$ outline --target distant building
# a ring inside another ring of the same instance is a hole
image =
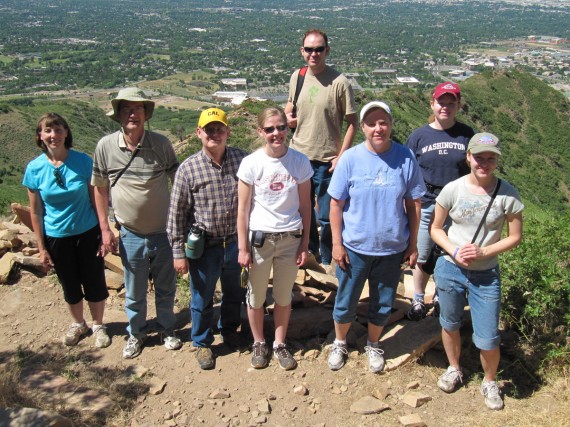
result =
[[[385,69],[376,69],[371,72],[371,74],[378,75],[394,75],[397,73],[397,69],[389,69],[383,68]]]
[[[235,91],[231,92],[227,91],[216,91],[213,95],[213,97],[216,101],[230,103],[234,105],[240,105],[244,100],[248,98],[247,92],[241,92]]]
[[[396,79],[400,84],[411,85],[416,85],[420,83],[419,80],[413,77],[396,77]]]
[[[242,88],[247,88],[247,79],[243,78],[223,78],[225,79],[221,79],[221,83],[223,86],[230,87],[235,89]]]

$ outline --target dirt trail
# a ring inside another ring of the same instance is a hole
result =
[[[84,425],[149,426],[175,425],[242,426],[401,426],[399,417],[416,413],[429,426],[538,426],[570,425],[570,412],[568,398],[568,384],[561,380],[536,391],[522,388],[515,378],[503,378],[502,383],[506,392],[505,409],[499,412],[488,411],[479,392],[480,368],[468,339],[464,344],[466,365],[471,367],[467,384],[455,393],[447,395],[436,388],[436,380],[447,365],[441,348],[432,349],[419,360],[394,371],[378,375],[368,372],[365,355],[352,351],[347,365],[338,372],[328,370],[326,359],[325,336],[293,344],[299,363],[298,369],[288,372],[280,370],[273,360],[267,369],[255,370],[250,367],[250,353],[232,352],[216,339],[214,346],[218,356],[215,370],[203,371],[199,369],[188,339],[187,308],[177,314],[185,344],[180,351],[166,351],[154,337],[149,340],[141,355],[133,360],[124,360],[121,355],[125,340],[126,319],[123,310],[123,300],[116,297],[109,298],[105,318],[113,341],[109,348],[102,350],[94,349],[93,337],[85,337],[76,348],[66,348],[61,344],[61,338],[70,321],[59,285],[54,277],[39,278],[23,270],[17,283],[0,286],[0,367],[26,355],[22,363],[32,371],[51,370],[66,378],[74,385],[87,387],[115,400],[117,406],[96,422],[83,415]],[[380,413],[367,415],[351,412],[351,406],[364,396],[375,396],[390,408]],[[401,398],[412,389],[432,399],[418,408],[409,407]],[[123,374],[136,371],[145,375],[132,381]],[[153,396],[154,388],[164,386],[161,393]],[[154,314],[150,303],[149,316]],[[301,385],[308,391],[303,395]]]

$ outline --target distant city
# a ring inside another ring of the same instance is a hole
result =
[[[25,1],[5,0],[0,12],[0,96],[53,93],[60,91],[110,90],[130,84],[147,82],[159,92],[204,100],[238,103],[249,97],[284,99],[291,71],[302,64],[299,53],[300,37],[306,28],[321,27],[329,34],[331,47],[329,61],[348,76],[357,90],[375,91],[395,85],[428,86],[443,79],[462,80],[486,69],[516,67],[530,72],[570,96],[570,1],[439,1],[404,0],[393,2],[308,1],[291,0],[285,9],[281,1],[242,0],[180,2],[175,0],[116,2],[109,0],[89,1],[53,0],[48,5],[38,0]],[[177,85],[153,85],[149,82],[180,75]]]

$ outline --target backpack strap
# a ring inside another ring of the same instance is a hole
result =
[[[297,79],[295,93],[293,100],[293,106],[292,113],[293,117],[296,117],[297,105],[297,101],[301,91],[304,81],[306,73],[308,69],[308,66],[304,66],[300,68]]]

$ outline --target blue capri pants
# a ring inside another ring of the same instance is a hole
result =
[[[368,279],[370,297],[368,311],[368,319],[370,323],[379,326],[386,325],[391,315],[392,307],[401,273],[401,264],[403,253],[383,256],[375,256],[360,254],[345,247],[350,260],[344,271],[338,265],[335,272],[339,282],[333,313],[334,320],[338,323],[351,323],[356,317],[357,305],[366,281]]]
[[[443,329],[450,331],[456,331],[461,327],[465,306],[470,305],[473,330],[473,341],[479,350],[493,350],[500,345],[500,337],[498,328],[499,322],[501,294],[499,266],[486,270],[479,271],[464,269],[440,256],[435,267],[434,276],[440,300],[440,323]]]

